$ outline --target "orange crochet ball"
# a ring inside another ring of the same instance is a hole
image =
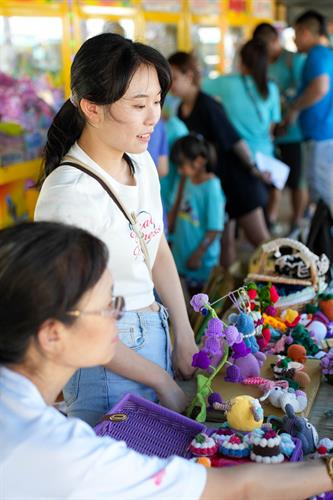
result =
[[[202,465],[206,467],[206,468],[210,468],[211,466],[211,462],[209,458],[207,457],[198,457],[196,461],[197,463]]]
[[[306,360],[306,350],[303,345],[293,344],[288,347],[287,354],[287,356],[292,359],[292,360],[303,364]]]

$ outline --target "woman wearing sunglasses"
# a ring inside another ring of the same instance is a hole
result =
[[[247,498],[259,500],[287,498],[291,500],[305,498],[333,487],[325,466],[321,461],[283,465],[258,465],[242,466],[221,470],[206,471],[202,466],[177,457],[166,459],[143,456],[128,449],[125,444],[106,437],[97,437],[91,427],[80,419],[66,417],[51,406],[58,394],[77,370],[107,363],[113,358],[120,344],[117,340],[117,319],[121,313],[123,299],[112,296],[113,279],[107,268],[108,254],[106,246],[98,239],[81,229],[54,223],[41,222],[23,224],[0,231],[0,493],[1,500],[104,499],[176,498],[180,499]]]

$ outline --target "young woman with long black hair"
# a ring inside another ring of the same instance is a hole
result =
[[[36,220],[53,220],[70,223],[86,229],[101,238],[107,245],[110,255],[109,266],[113,275],[115,294],[125,296],[126,311],[118,326],[121,341],[111,364],[77,371],[65,387],[64,394],[70,415],[80,417],[92,425],[127,392],[135,392],[174,409],[182,410],[186,403],[185,395],[172,378],[172,370],[182,377],[190,377],[194,370],[191,365],[192,356],[197,349],[189,322],[177,272],[170,250],[163,234],[163,221],[159,182],[155,166],[147,150],[150,136],[160,117],[162,104],[169,87],[171,79],[169,66],[161,54],[153,48],[126,39],[118,35],[105,33],[87,40],[76,54],[71,69],[71,97],[62,107],[49,129],[44,164],[44,180],[35,213]],[[171,319],[175,336],[172,359],[168,328],[168,312]],[[165,307],[155,302],[153,290],[155,285]]]

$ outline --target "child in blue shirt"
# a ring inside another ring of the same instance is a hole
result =
[[[182,176],[174,206],[170,214],[170,223],[174,228],[173,253],[179,274],[185,279],[190,293],[196,293],[201,290],[208,278],[213,267],[219,263],[221,234],[224,226],[224,213],[225,197],[219,180],[212,171],[215,159],[215,153],[212,146],[201,136],[194,134],[189,134],[176,141],[171,152],[171,159],[178,167]]]

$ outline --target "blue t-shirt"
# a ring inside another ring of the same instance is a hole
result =
[[[224,211],[225,199],[219,179],[215,177],[200,184],[193,184],[190,179],[186,180],[183,196],[175,226],[174,241],[172,249],[178,272],[188,278],[201,282],[205,282],[214,266],[218,264],[220,252],[220,236],[217,236],[215,240],[210,244],[203,257],[202,262],[202,267],[196,270],[188,269],[186,265],[188,259],[199,246],[203,240],[207,231],[222,231],[224,226]]]
[[[164,123],[161,118],[158,123],[155,125],[154,130],[149,141],[148,146],[148,150],[157,168],[158,167],[159,161],[159,156],[168,156],[168,147],[167,136]]]
[[[328,75],[330,82],[328,93],[318,102],[312,106],[302,111],[300,115],[300,124],[305,138],[317,141],[333,139],[333,52],[330,48],[320,45],[316,45],[309,52],[305,63],[302,78],[302,83],[300,93],[302,93],[315,78],[324,75]]]
[[[213,80],[205,80],[203,83],[203,90],[220,100],[224,107],[229,119],[242,138],[246,141],[254,156],[256,152],[260,152],[273,157],[273,144],[270,132],[271,124],[281,121],[279,92],[276,84],[270,81],[268,85],[269,89],[268,99],[264,99],[259,93],[252,77],[235,74],[220,76]]]
[[[284,114],[288,112],[289,105],[296,96],[301,85],[302,74],[306,56],[300,53],[295,53],[284,50],[283,49],[277,61],[269,65],[269,76],[277,85],[280,92],[282,109]],[[283,143],[300,142],[304,138],[298,121],[290,126],[288,126],[287,133],[276,140],[277,143]]]

